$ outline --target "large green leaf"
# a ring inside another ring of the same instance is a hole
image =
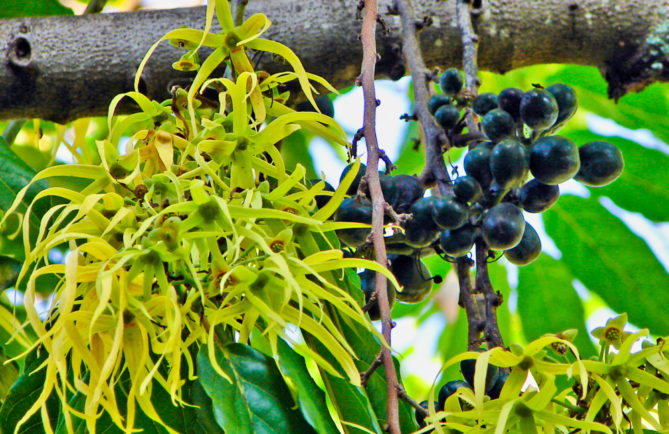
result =
[[[653,254],[646,243],[630,231],[625,224],[608,211],[593,198],[588,200],[568,195],[563,197],[549,210],[544,214],[547,233],[553,238],[563,255],[562,260],[571,271],[588,289],[600,295],[611,308],[618,312],[627,312],[631,323],[637,326],[649,328],[652,333],[663,335],[669,333],[669,318],[666,314],[666,307],[669,303],[669,275]]]
[[[7,396],[12,385],[19,378],[19,365],[15,362],[7,363],[8,357],[5,355],[2,347],[0,347],[0,404],[4,401]]]
[[[292,173],[297,165],[300,164],[306,168],[306,178],[311,179],[319,178],[315,171],[313,159],[308,150],[308,143],[312,135],[302,130],[298,130],[284,139],[281,145],[281,152],[287,172]]]
[[[282,340],[280,339],[278,343],[279,365],[283,374],[291,380],[295,387],[300,410],[305,418],[318,433],[336,432],[337,428],[332,419],[327,408],[325,396],[322,390],[318,387],[309,373],[303,358],[299,355]]]
[[[33,169],[17,156],[2,137],[0,137],[0,210],[5,211],[10,208],[20,190],[27,185],[36,174],[35,170]],[[26,211],[27,207],[32,201],[37,193],[49,186],[45,181],[38,181],[29,189],[17,211],[22,213]],[[40,200],[37,208],[33,210],[31,217],[31,231],[36,234],[39,224],[39,217],[46,211],[47,201]]]
[[[201,348],[197,358],[199,381],[212,401],[216,421],[226,432],[243,433],[258,433],[293,432],[306,433],[314,431],[298,411],[294,408],[290,392],[272,359],[246,345],[240,344],[231,344],[215,348],[216,361],[231,381],[219,375],[210,362],[206,345]]]
[[[617,137],[605,137],[597,135],[586,130],[577,130],[564,135],[579,145],[596,140],[603,140],[614,144],[621,150],[625,162],[625,166],[622,174],[616,181],[604,187],[588,187],[592,194],[600,196],[608,196],[619,206],[633,212],[639,212],[649,219],[655,221],[669,221],[669,191],[666,187],[666,183],[669,178],[669,156],[660,151],[646,148],[633,142]]]
[[[74,13],[71,9],[64,6],[56,0],[32,0],[14,1],[10,0],[2,3],[4,4],[0,8],[0,18],[8,18],[34,16],[65,15],[71,15]]]
[[[555,333],[570,329],[578,329],[578,334],[574,343],[585,358],[597,353],[588,335],[585,323],[585,315],[582,301],[574,289],[572,282],[574,278],[566,267],[558,261],[543,253],[537,260],[526,266],[519,267],[518,286],[518,308],[524,333],[528,341],[532,341],[547,333]]]
[[[40,356],[35,357],[35,351],[27,357],[31,360],[26,360],[26,366],[24,372],[11,387],[6,399],[0,408],[0,433],[14,433],[17,424],[34,403],[41,393],[45,383],[46,373],[45,369],[34,372],[48,357],[48,353],[42,349]],[[39,411],[30,417],[20,428],[19,433],[36,433],[43,432],[41,417]],[[47,400],[47,405],[50,422],[52,427],[56,426],[59,412],[59,401],[54,391]]]

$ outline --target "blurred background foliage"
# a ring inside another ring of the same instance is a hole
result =
[[[617,181],[603,188],[580,187],[572,181],[561,186],[562,199],[542,216],[531,216],[529,220],[541,235],[545,251],[536,262],[520,268],[502,259],[489,266],[494,288],[502,293],[505,301],[498,311],[504,341],[525,343],[547,333],[573,328],[579,331],[576,343],[585,357],[596,353],[588,332],[619,312],[627,312],[632,326],[647,327],[654,336],[669,335],[669,316],[665,313],[669,302],[669,191],[666,185],[669,175],[669,85],[655,83],[639,93],[624,96],[617,104],[606,97],[606,84],[596,68],[572,65],[539,65],[499,75],[483,72],[481,92],[498,92],[507,87],[530,88],[534,82],[546,86],[559,81],[575,88],[579,100],[579,112],[560,133],[580,144],[600,139],[612,142],[624,152],[625,170]],[[457,305],[458,289],[450,264],[435,256],[425,261],[433,273],[445,277],[427,300],[417,305],[396,304],[392,316],[399,322],[393,333],[394,348],[399,352],[405,385],[409,394],[419,400],[426,398],[430,384],[460,378],[456,364],[442,373],[442,379],[435,378],[443,362],[466,350],[466,318]],[[106,119],[93,117],[64,126],[41,120],[0,122],[0,189],[0,208],[7,209],[14,193],[38,171],[52,164],[72,162],[71,148],[75,128],[87,128],[86,148],[95,156],[95,141],[107,135]],[[421,147],[416,148],[417,125],[398,120],[408,108],[412,97],[407,77],[400,84],[378,81],[382,109],[391,104],[377,125],[379,132],[395,134],[398,139],[381,143],[398,168],[392,173],[418,174],[423,164]],[[287,165],[303,164],[309,177],[323,175],[336,186],[339,172],[346,162],[342,149],[322,143],[315,145],[309,136],[299,131],[284,141],[282,151]],[[24,250],[17,222],[10,221],[0,231],[0,307],[13,312],[22,321],[20,297],[22,288],[13,288]],[[29,0],[2,5],[0,18],[22,16],[82,13],[88,4],[79,1]],[[169,1],[109,0],[103,12],[135,10],[148,7],[195,6],[199,1]],[[361,113],[362,99],[358,89],[348,88],[334,98],[337,120],[349,113]],[[463,151],[454,148],[448,155],[452,171],[457,170]],[[46,279],[39,284],[46,307],[53,282]],[[15,356],[19,348],[12,344],[0,348],[0,358]],[[389,101],[382,96],[386,92],[405,91]],[[63,252],[54,252],[52,261],[61,261]],[[6,365],[1,372],[19,371],[12,365]],[[0,328],[0,343],[10,337]],[[358,127],[346,126],[351,138]],[[10,383],[0,381],[0,392]],[[74,182],[66,177],[57,182]],[[35,192],[25,198],[29,204]]]

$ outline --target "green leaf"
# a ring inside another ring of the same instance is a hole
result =
[[[583,357],[588,357],[596,354],[596,350],[589,337],[585,322],[585,315],[582,301],[574,289],[572,283],[574,279],[569,270],[558,261],[543,253],[537,260],[528,265],[519,267],[518,286],[518,310],[525,335],[528,341],[532,341],[547,333],[556,333],[573,328],[579,330],[574,343]]]
[[[593,198],[588,200],[572,196],[564,196],[549,210],[544,214],[547,233],[554,239],[563,256],[562,261],[587,288],[601,296],[612,309],[618,312],[627,312],[631,323],[639,327],[648,327],[653,334],[664,335],[669,333],[669,320],[665,308],[669,303],[669,275],[653,254],[645,242],[630,231],[625,224],[609,212]]]
[[[215,348],[216,361],[233,383],[219,375],[211,364],[206,346],[201,347],[197,357],[198,373],[201,384],[212,401],[216,421],[225,431],[239,433],[314,432],[298,411],[294,409],[290,393],[281,375],[272,359],[246,345],[240,344],[231,344],[221,348]]]
[[[22,1],[13,1],[3,2],[3,4],[0,8],[0,18],[8,18],[34,16],[69,15],[73,15],[73,11],[69,8],[65,7],[56,0],[26,0]]]
[[[6,399],[0,408],[0,433],[14,433],[16,426],[33,404],[40,394],[45,384],[46,372],[44,368],[36,372],[31,372],[42,364],[49,355],[43,349],[38,357],[33,357],[34,352],[27,356],[33,360],[26,360],[26,366],[24,372],[11,387]],[[42,432],[43,425],[41,415],[38,411],[30,417],[20,428],[19,433],[33,433]],[[52,392],[46,402],[51,426],[55,428],[58,418],[60,405],[56,393]]]
[[[622,174],[615,182],[603,187],[587,187],[593,195],[610,197],[617,205],[630,211],[642,213],[646,218],[658,222],[669,221],[669,207],[665,204],[669,203],[669,191],[666,187],[666,181],[669,177],[669,156],[660,151],[646,148],[636,143],[617,137],[606,137],[597,135],[586,130],[577,130],[564,135],[580,145],[596,140],[601,140],[609,142],[617,146],[622,152],[625,164]]]
[[[297,165],[300,164],[305,167],[307,179],[314,179],[319,178],[314,169],[313,159],[308,150],[308,143],[311,138],[311,134],[302,130],[298,130],[282,140],[281,151],[287,173],[292,173]]]
[[[316,384],[308,372],[304,359],[291,348],[280,338],[278,342],[279,365],[285,377],[289,378],[294,385],[297,396],[300,409],[304,417],[317,432],[321,433],[332,432],[336,432],[337,428],[329,414],[324,393]]]
[[[10,208],[20,190],[28,184],[37,172],[17,156],[2,137],[0,137],[0,210],[6,211]],[[21,206],[16,210],[22,213],[26,211],[27,207],[32,201],[37,193],[44,189],[48,188],[46,181],[38,181],[30,188],[24,197]],[[39,206],[33,210],[31,217],[31,231],[36,232],[39,226],[39,216],[43,215],[47,208],[46,201],[40,201]]]
[[[18,379],[19,375],[19,367],[16,362],[6,363],[8,359],[4,353],[3,347],[0,347],[0,403],[4,401],[8,394],[11,386]]]
[[[12,287],[15,285],[21,266],[21,263],[9,257],[4,256],[0,256],[0,293],[5,289]],[[3,244],[3,240],[0,236],[0,246],[4,245]]]

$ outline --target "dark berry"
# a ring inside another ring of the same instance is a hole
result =
[[[536,179],[532,179],[521,187],[519,194],[520,206],[526,211],[532,213],[540,213],[545,211],[551,207],[558,199],[559,195],[559,186],[544,184]]]
[[[557,83],[547,87],[546,90],[553,95],[556,100],[558,107],[558,115],[554,125],[559,126],[563,126],[576,112],[578,107],[578,100],[575,91],[569,86],[561,83]]]
[[[434,116],[440,126],[446,130],[452,129],[457,123],[460,117],[460,113],[459,109],[454,106],[450,105],[442,105],[436,112]]]
[[[525,223],[525,227],[523,235],[520,242],[514,247],[505,251],[506,258],[512,263],[518,265],[526,265],[532,262],[540,256],[542,246],[540,239],[536,231],[529,223]]]
[[[525,146],[520,142],[512,138],[507,138],[498,143],[493,150],[490,161],[490,167],[492,175],[497,184],[503,189],[516,187],[522,183],[528,173],[529,167],[529,156]]]
[[[396,202],[399,196],[399,192],[396,185],[394,177],[379,173],[379,181],[381,186],[383,197],[385,202],[392,204]],[[363,191],[367,197],[371,199],[371,194],[369,190],[369,186],[368,183],[366,187]]]
[[[326,195],[320,194],[315,196],[315,200],[318,208],[322,208],[330,199],[332,195]],[[327,182],[328,181],[324,181],[325,187],[324,185],[323,191],[330,192],[334,192],[335,190],[332,185]],[[319,182],[323,180],[315,179],[310,181],[312,186]]]
[[[423,415],[417,411],[415,413],[415,417],[416,421],[420,427],[422,427],[426,426],[425,419]],[[429,401],[425,400],[419,403],[419,405],[426,410],[428,410],[428,402]],[[439,411],[441,410],[438,405],[438,402],[434,402],[434,404],[435,410]]]
[[[450,197],[440,197],[434,198],[431,203],[432,207],[432,219],[440,229],[456,229],[462,226],[465,222],[468,215],[468,210],[466,206]]]
[[[354,198],[348,198],[344,200],[335,213],[334,220],[340,222],[354,222],[371,224],[372,218],[372,210],[371,203],[367,200],[357,200]],[[348,229],[341,229],[336,231],[338,238],[346,244],[352,247],[356,247],[362,244],[366,241],[371,229],[367,228],[350,228]]]
[[[441,232],[439,239],[439,245],[444,252],[450,256],[455,257],[459,257],[467,255],[472,248],[476,238],[477,234],[475,227],[466,223],[460,228]]]
[[[463,78],[461,72],[454,68],[452,68],[447,70],[441,75],[439,84],[441,89],[443,93],[449,96],[454,97],[459,93],[463,86]]]
[[[500,395],[502,389],[508,377],[509,373],[501,373],[497,378],[495,382],[491,388],[488,392],[488,396],[492,399],[498,399]]]
[[[460,176],[453,181],[453,192],[457,200],[458,200],[464,203],[478,201],[482,195],[482,190],[478,181],[473,176]]]
[[[545,184],[558,184],[566,181],[572,178],[578,171],[580,167],[580,161],[578,147],[570,140],[560,136],[549,136],[538,139],[530,148],[530,169],[534,177]]]
[[[414,247],[424,247],[432,243],[438,235],[438,228],[432,217],[433,202],[436,198],[432,197],[420,198],[412,204],[408,211],[413,217],[404,223],[405,237],[406,243]]]
[[[395,202],[391,204],[396,212],[401,213],[407,212],[410,206],[417,200],[423,197],[424,191],[423,185],[417,177],[403,174],[400,174],[393,177],[398,191],[398,196]]]
[[[460,369],[464,379],[472,388],[474,387],[475,367],[476,363],[476,359],[465,359],[460,362]],[[499,367],[489,364],[488,363],[487,368],[485,382],[485,390],[486,392],[490,389],[497,379],[499,371]]]
[[[500,109],[495,109],[488,112],[482,119],[482,127],[485,134],[490,140],[496,143],[512,135],[514,130],[514,121],[510,114]]]
[[[397,279],[398,283],[402,286],[402,291],[397,293],[397,298],[400,302],[407,303],[417,303],[421,301],[428,295],[432,288],[432,277],[429,270],[423,262],[418,257],[399,255],[391,259],[390,269]]]
[[[516,123],[521,122],[520,108],[520,104],[523,97],[524,93],[521,89],[515,88],[508,88],[501,91],[498,97],[498,102],[499,108],[509,113],[513,118]]]
[[[551,93],[544,89],[536,88],[524,93],[520,106],[520,111],[521,117],[524,123],[534,130],[543,130],[552,126],[555,122],[558,116],[558,107],[556,99]]]
[[[366,270],[358,274],[361,281],[361,288],[365,296],[365,303],[369,302],[372,295],[376,289],[375,287],[376,283],[376,272],[371,270]],[[375,321],[381,319],[380,311],[377,299],[371,306],[367,312],[371,320]],[[387,291],[390,308],[392,309],[396,298],[396,291],[392,284],[387,284]]]
[[[621,152],[615,145],[602,141],[595,141],[586,144],[579,148],[579,154],[581,163],[581,167],[574,177],[577,181],[590,186],[603,186],[609,184],[619,177],[623,170],[624,166],[624,160]]]
[[[522,212],[518,207],[508,202],[495,205],[485,213],[481,227],[482,235],[487,244],[493,249],[503,250],[512,248],[518,244],[522,237],[525,225],[525,221],[523,217]]]
[[[446,105],[450,105],[451,101],[451,98],[445,95],[441,94],[434,94],[428,101],[427,106],[430,113],[434,115],[438,109],[442,106]]]
[[[361,163],[359,169],[353,181],[347,190],[347,195],[352,195],[356,194],[360,182],[365,173],[366,169],[366,165]],[[344,178],[352,168],[354,163],[351,163],[344,168],[340,177],[339,181],[340,185]]]
[[[322,114],[330,117],[334,117],[334,106],[332,101],[328,95],[321,95],[314,98],[316,105]],[[312,104],[308,101],[302,101],[297,103],[295,107],[297,111],[306,112],[316,112],[316,111]]]
[[[484,146],[478,145],[477,147],[469,151],[465,157],[464,162],[464,168],[467,175],[476,179],[484,190],[491,184],[492,176],[490,169],[490,159],[492,154],[491,150]]]
[[[476,148],[485,148],[491,151],[494,149],[495,145],[495,143],[491,141],[485,141],[478,143],[476,146]]]
[[[484,116],[486,114],[490,111],[498,108],[498,98],[496,94],[492,93],[482,93],[475,98],[472,103],[472,108],[475,113],[480,116]]]
[[[466,382],[462,380],[453,380],[455,381],[450,381],[443,385],[439,391],[438,396],[438,402],[439,408],[443,409],[447,399],[451,396],[460,388],[466,388],[471,389],[471,386]]]

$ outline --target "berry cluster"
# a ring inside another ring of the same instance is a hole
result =
[[[429,293],[433,279],[420,258],[432,254],[440,254],[448,260],[468,255],[477,240],[482,240],[490,249],[502,252],[510,262],[519,265],[529,264],[539,256],[542,247],[537,231],[524,219],[523,212],[540,213],[550,208],[559,198],[559,184],[573,178],[589,186],[603,186],[615,180],[623,170],[623,155],[614,145],[601,141],[591,142],[579,147],[567,138],[554,135],[577,111],[577,98],[573,89],[563,84],[554,84],[546,88],[537,85],[525,92],[516,88],[504,89],[500,94],[484,93],[472,99],[463,88],[463,77],[457,69],[449,69],[442,74],[439,85],[443,93],[434,95],[428,102],[428,108],[454,144],[470,147],[464,159],[464,175],[455,177],[452,184],[452,197],[424,196],[425,188],[416,176],[379,174],[384,199],[393,209],[385,216],[389,223],[393,214],[403,228],[385,239],[392,271],[403,286],[402,292],[391,291],[391,304],[395,297],[401,302],[418,303]],[[362,165],[347,190],[348,195],[334,215],[335,221],[371,224],[372,210],[366,183],[359,187],[366,167]],[[369,227],[341,229],[336,233],[343,244],[364,254],[362,247],[369,245]],[[462,110],[470,110],[479,117],[482,134],[467,134],[479,139],[460,144],[455,138],[466,128]],[[363,289],[369,298],[374,289],[373,273],[366,271],[360,274]],[[324,206],[330,196],[316,196],[318,206]],[[356,166],[352,164],[344,169],[339,182]],[[375,320],[378,316],[378,311],[374,307],[369,314]]]

